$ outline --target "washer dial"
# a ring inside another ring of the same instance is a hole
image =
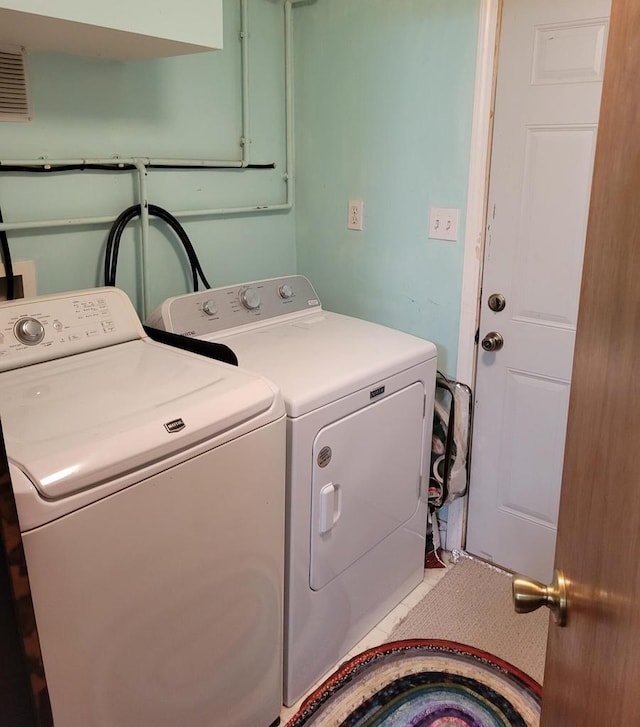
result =
[[[31,317],[26,317],[18,320],[14,327],[14,332],[17,340],[26,345],[37,345],[43,340],[45,333],[44,328],[41,322],[35,318]]]
[[[278,293],[282,299],[288,299],[292,297],[294,293],[293,289],[290,285],[285,283],[278,288]]]
[[[240,300],[242,304],[246,309],[251,310],[255,310],[261,306],[261,300],[259,292],[255,288],[249,287],[243,290],[240,295]]]
[[[209,299],[204,302],[202,306],[202,309],[205,314],[209,316],[213,316],[217,314],[218,310],[217,306],[214,300]]]

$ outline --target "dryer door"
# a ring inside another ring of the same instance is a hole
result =
[[[424,412],[424,386],[416,383],[321,429],[316,437],[313,448],[313,463],[310,586],[314,591],[322,588],[378,543],[410,520],[418,506],[425,431]]]

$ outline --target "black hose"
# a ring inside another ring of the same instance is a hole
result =
[[[141,205],[133,205],[122,212],[113,224],[108,235],[105,253],[104,282],[108,286],[115,286],[118,256],[121,237],[128,223],[133,219],[141,215]],[[188,258],[192,275],[193,290],[198,292],[198,275],[206,289],[211,287],[203,271],[194,248],[186,232],[174,216],[164,209],[155,205],[148,205],[148,211],[149,215],[157,217],[167,223],[174,231],[182,243]]]
[[[6,233],[4,230],[0,230],[0,250],[5,270],[6,281],[6,300],[13,300],[15,296],[14,274],[11,254]],[[1,208],[0,211],[0,223],[4,222],[3,218]]]
[[[136,170],[136,166],[128,163],[98,164],[85,163],[71,164],[49,165],[43,162],[42,166],[30,166],[6,164],[0,163],[0,172],[15,173],[52,174],[74,171],[97,171],[120,172]],[[206,165],[183,165],[166,163],[168,164],[145,164],[147,169],[197,171],[210,170],[219,171],[235,171],[247,169],[254,170],[271,170],[276,168],[275,163],[255,164],[249,164],[243,167],[234,166]]]
[[[200,355],[227,363],[234,366],[238,366],[238,359],[234,351],[224,344],[219,343],[173,333],[145,325],[144,329],[147,334],[152,340]]]
[[[237,366],[238,362],[237,356],[228,346],[216,342],[206,341],[158,329],[144,325],[144,330],[151,339],[161,343]],[[141,214],[141,205],[135,205],[128,208],[121,213],[111,227],[106,244],[104,277],[106,286],[115,286],[116,281],[117,261],[121,236],[127,224],[133,219]],[[182,243],[188,257],[192,274],[194,292],[198,291],[198,275],[207,288],[211,287],[205,276],[193,246],[185,231],[176,219],[166,210],[155,205],[149,205],[148,210],[149,214],[159,218],[166,222],[176,233]]]

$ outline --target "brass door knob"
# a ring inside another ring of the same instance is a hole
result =
[[[558,626],[565,626],[567,618],[567,607],[566,580],[562,572],[555,570],[552,585],[546,585],[537,581],[521,576],[514,576],[512,582],[512,591],[514,608],[517,613],[527,613],[536,610],[542,606],[546,606],[551,610],[554,620]]]

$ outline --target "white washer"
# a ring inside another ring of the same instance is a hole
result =
[[[291,276],[216,289],[169,299],[152,315],[148,323],[171,331],[223,342],[235,351],[241,367],[257,371],[273,380],[283,393],[287,414],[287,545],[285,587],[285,704],[291,705],[332,665],[337,662],[422,579],[424,563],[428,482],[437,350],[431,342],[375,324],[323,310],[311,283],[303,276]]]
[[[276,387],[259,376],[148,340],[128,298],[120,290],[105,288],[6,303],[0,306],[0,408],[55,727],[227,726],[254,727],[277,721],[281,707],[285,433],[284,405]]]

